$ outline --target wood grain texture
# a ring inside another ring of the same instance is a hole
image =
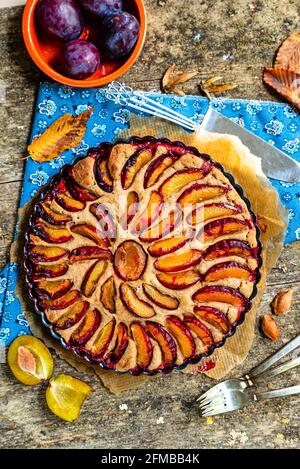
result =
[[[262,402],[237,413],[216,417],[210,426],[200,417],[194,403],[196,397],[212,384],[207,377],[188,376],[175,371],[169,376],[159,377],[139,389],[117,397],[110,394],[96,380],[85,378],[97,390],[84,406],[79,420],[71,425],[61,422],[46,409],[43,387],[29,389],[16,382],[5,365],[0,365],[0,448],[206,448],[254,447],[283,448],[299,448],[299,397]],[[261,79],[262,67],[271,65],[274,52],[281,41],[291,32],[295,30],[300,19],[299,0],[238,0],[234,2],[219,0],[189,0],[187,9],[182,0],[145,0],[149,18],[149,30],[145,47],[140,59],[124,78],[132,86],[148,90],[158,90],[163,71],[172,63],[176,63],[179,69],[199,69],[199,75],[183,88],[188,93],[198,94],[198,81],[214,75],[221,75],[226,82],[239,84],[238,88],[225,96],[231,97],[275,99],[263,85]],[[13,234],[24,164],[16,158],[25,155],[35,96],[40,75],[24,49],[20,29],[22,7],[0,10],[0,33],[1,79],[6,88],[6,101],[0,105],[0,202],[0,265],[4,266]],[[268,277],[268,287],[262,301],[259,316],[270,311],[270,303],[276,293],[282,289],[293,287],[295,296],[291,312],[277,319],[283,336],[274,344],[263,337],[257,329],[254,344],[246,361],[234,374],[243,373],[258,363],[299,332],[300,308],[300,243],[295,243],[284,248],[277,265]],[[268,384],[276,387],[299,383],[299,369]],[[80,376],[57,358],[54,373],[65,372]],[[131,413],[118,409],[121,403],[126,403]],[[164,423],[156,424],[159,417],[164,417]]]

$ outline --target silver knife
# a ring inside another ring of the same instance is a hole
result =
[[[261,158],[262,168],[264,172],[268,177],[279,180],[289,182],[300,182],[300,163],[299,163],[272,145],[268,143],[261,138],[243,128],[228,118],[209,107],[209,108],[200,126],[201,129],[211,132],[226,134],[231,134],[239,137],[243,144],[248,147],[251,153]]]

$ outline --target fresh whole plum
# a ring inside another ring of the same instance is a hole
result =
[[[66,42],[78,38],[82,32],[84,24],[83,18],[80,10],[75,0],[39,0],[36,11],[37,18],[43,30],[50,35]]]
[[[62,68],[66,75],[72,78],[77,79],[83,79],[88,77],[92,75],[97,69],[100,63],[100,54],[96,46],[90,42],[85,40],[78,39],[70,42],[65,46],[62,52]]]
[[[102,19],[115,13],[122,10],[122,0],[78,0],[81,7],[87,12],[101,19]]]
[[[134,16],[127,12],[119,12],[105,19],[103,24],[105,33],[103,40],[103,45],[108,55],[112,58],[118,58],[126,56],[133,48],[138,38],[140,30],[140,26],[138,21]]]

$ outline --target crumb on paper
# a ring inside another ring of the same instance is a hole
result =
[[[206,424],[208,425],[212,425],[214,420],[212,416],[208,416],[207,418],[206,416]]]
[[[284,417],[281,419],[281,423],[285,425],[288,425],[290,421],[290,419],[286,417]]]
[[[162,424],[164,424],[164,418],[163,417],[159,417],[156,421],[156,423],[157,425]]]
[[[229,442],[229,446],[235,446],[240,443],[240,444],[244,445],[248,440],[249,439],[246,433],[246,432],[235,431],[234,429],[230,431],[231,440],[230,438]]]
[[[277,433],[276,435],[276,439],[282,441],[286,438],[285,437],[284,434],[280,433]]]

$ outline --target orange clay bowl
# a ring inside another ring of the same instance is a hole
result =
[[[23,16],[22,25],[23,35],[26,47],[32,59],[35,63],[47,76],[60,83],[71,86],[82,88],[99,87],[105,85],[114,80],[116,80],[128,71],[136,61],[143,47],[146,34],[146,11],[142,0],[124,0],[124,10],[134,14],[140,23],[140,35],[134,48],[128,57],[122,60],[109,61],[105,60],[102,62],[96,72],[90,77],[80,80],[70,78],[58,72],[53,66],[58,60],[64,43],[60,41],[45,35],[38,26],[35,17],[35,10],[39,0],[28,0],[25,7]],[[82,39],[89,39],[91,32],[88,21],[86,21],[84,29],[80,37]]]

